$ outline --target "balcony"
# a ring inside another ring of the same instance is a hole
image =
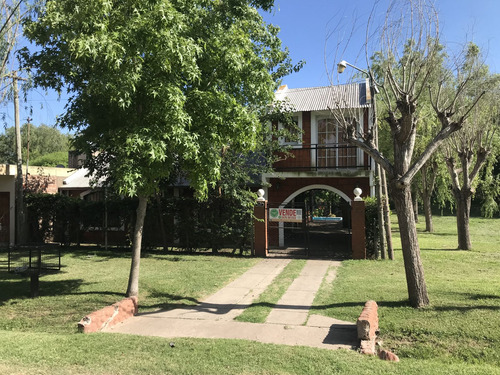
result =
[[[289,150],[290,155],[285,159],[275,163],[274,167],[277,172],[314,171],[322,171],[344,169],[361,169],[366,170],[370,169],[371,162],[369,157],[359,149],[357,147],[344,144],[327,144],[325,145],[311,144],[309,145],[303,145],[299,148],[293,148]]]

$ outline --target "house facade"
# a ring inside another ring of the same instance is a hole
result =
[[[15,241],[15,191],[17,172],[17,165],[0,164],[0,246],[13,246]],[[26,166],[23,166],[23,185],[34,188],[42,188],[44,192],[52,194],[57,193],[59,188],[63,185],[63,181],[75,171],[70,168],[48,167],[41,167],[33,166],[29,168],[27,177]]]
[[[349,145],[346,141],[341,121],[347,121],[355,127],[355,131],[360,134],[368,132],[372,126],[372,103],[368,82],[353,84],[334,86],[292,89],[282,85],[276,92],[276,100],[289,102],[294,111],[294,119],[302,132],[300,140],[292,143],[285,140],[279,140],[290,146],[291,156],[274,164],[275,173],[263,174],[262,181],[270,207],[291,207],[299,195],[310,190],[327,190],[336,193],[349,205],[354,197],[353,189],[362,188],[363,196],[374,195],[374,164],[370,157],[359,148]],[[283,226],[281,222],[279,231],[269,230],[269,246],[284,246]]]

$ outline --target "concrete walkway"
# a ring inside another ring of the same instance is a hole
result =
[[[211,296],[205,299],[198,305],[166,311],[141,314],[115,326],[107,328],[106,332],[133,334],[171,338],[180,337],[244,339],[267,343],[308,346],[331,349],[345,348],[350,349],[357,345],[356,330],[355,324],[317,315],[308,315],[316,293],[325,277],[329,283],[333,281],[340,262],[325,260],[308,260],[301,273],[294,281],[269,315],[265,324],[238,322],[233,319],[243,312],[271,283],[290,261],[289,259],[267,258],[260,262],[241,276]]]

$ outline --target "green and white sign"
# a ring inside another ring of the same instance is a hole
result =
[[[277,208],[269,208],[269,221],[288,222],[302,222],[302,209],[297,209]]]

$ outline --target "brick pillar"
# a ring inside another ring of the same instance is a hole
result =
[[[267,209],[268,201],[259,201],[254,208],[254,217],[259,220],[254,220],[254,252],[256,256],[261,257],[267,257],[268,251],[268,235],[267,230],[268,226]]]
[[[365,202],[362,200],[353,200],[351,208],[352,238],[352,259],[366,259],[366,250],[365,227]]]

